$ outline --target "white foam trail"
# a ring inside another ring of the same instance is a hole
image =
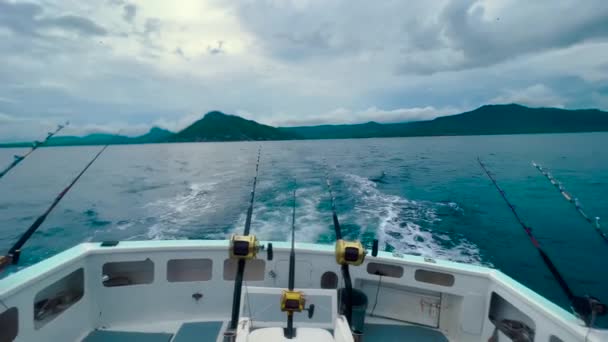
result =
[[[251,233],[255,235],[262,240],[287,241],[290,237],[291,222],[292,214],[292,192],[285,192],[279,194],[269,201],[263,202],[258,200],[254,204],[254,209],[252,219]],[[324,218],[318,208],[322,199],[319,195],[323,189],[320,185],[310,187],[297,188],[296,224],[295,222],[297,242],[316,242],[320,234],[328,228],[324,223]],[[242,234],[243,229],[245,222],[246,214],[243,213],[228,236],[235,233]]]
[[[145,207],[152,210],[157,218],[158,222],[149,227],[144,236],[148,239],[156,240],[184,238],[185,231],[182,228],[186,226],[198,217],[212,210],[215,210],[215,189],[219,182],[208,182],[206,183],[193,183],[189,185],[187,191],[170,198],[161,199],[151,203],[148,203]]]
[[[348,174],[344,178],[355,200],[355,207],[352,214],[353,218],[362,229],[362,234],[366,232],[375,233],[381,247],[389,245],[399,252],[446,259],[461,262],[479,264],[483,263],[479,250],[474,244],[461,237],[454,238],[442,233],[435,233],[430,230],[422,228],[419,223],[424,223],[425,226],[430,226],[442,220],[437,215],[435,207],[440,206],[447,206],[456,211],[462,211],[456,203],[438,203],[413,201],[398,196],[383,193],[377,189],[377,184],[365,178],[356,175]]]

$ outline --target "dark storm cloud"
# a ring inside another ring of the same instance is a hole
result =
[[[208,46],[207,49],[208,53],[212,55],[216,55],[220,54],[225,53],[225,51],[223,47],[224,43],[223,41],[218,41],[216,46]]]
[[[183,0],[176,11],[165,1],[117,0],[68,1],[46,0],[0,0],[0,121],[4,123],[22,119],[30,120],[10,127],[0,123],[0,138],[35,137],[41,133],[32,129],[33,123],[46,119],[52,125],[65,119],[80,125],[89,124],[112,127],[151,125],[162,119],[166,127],[185,127],[206,110],[217,108],[269,124],[290,122],[331,123],[378,121],[407,121],[460,112],[490,102],[518,102],[536,105],[562,105],[567,108],[596,107],[608,109],[608,34],[608,7],[603,0],[449,0],[369,1],[355,0],[301,1]]]
[[[159,34],[161,30],[162,26],[162,23],[160,19],[156,18],[149,18],[145,20],[144,29],[144,34],[146,35]]]
[[[490,17],[485,13],[485,9],[475,1],[451,1],[444,9],[437,24],[439,28],[432,31],[426,39],[433,40],[440,34],[446,38],[444,47],[461,54],[464,58],[459,62],[448,65],[438,65],[437,70],[426,70],[420,66],[411,67],[403,65],[403,71],[426,73],[435,71],[458,70],[491,65],[526,54],[566,47],[592,39],[608,39],[608,9],[603,0],[599,1],[553,1],[544,6],[538,6],[537,2],[520,3],[518,8]],[[567,13],[578,13],[572,17]]]
[[[127,22],[132,23],[136,16],[137,12],[137,6],[133,4],[129,3],[130,4],[126,4],[123,8],[123,17]]]
[[[98,35],[102,36],[107,34],[106,30],[89,19],[83,17],[71,15],[66,15],[57,17],[41,20],[42,25],[48,25],[46,26],[61,28],[68,31],[72,31],[77,32],[81,34],[88,35]]]
[[[441,2],[418,1],[374,2],[358,3],[355,7],[351,1],[338,1],[317,3],[279,3],[263,0],[253,3],[236,2],[235,6],[245,27],[256,36],[261,47],[274,57],[293,63],[317,57],[355,57],[359,55],[381,53],[385,56],[391,55],[397,62],[396,67],[397,73],[430,74],[443,71],[454,71],[489,66],[522,56],[570,46],[593,39],[608,39],[608,7],[603,0],[577,1],[573,0],[501,2],[497,1],[457,0]]]
[[[72,32],[83,35],[106,35],[107,31],[93,21],[84,17],[72,15],[65,15],[52,17],[43,15],[43,9],[40,5],[32,3],[14,3],[0,0],[0,25],[18,34],[36,36],[44,34],[45,31],[51,28],[56,28]]]

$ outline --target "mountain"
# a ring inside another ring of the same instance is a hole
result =
[[[213,111],[206,114],[204,117],[173,136],[170,141],[182,142],[203,141],[230,141],[253,140],[284,140],[298,138],[297,134],[282,131],[274,127],[265,125],[233,115],[228,115],[217,111]]]
[[[83,137],[71,136],[57,136],[50,139],[46,144],[46,146],[60,146],[83,145],[95,145],[118,144],[126,144],[131,143],[132,138],[127,137],[125,136],[101,133],[95,133]]]
[[[608,131],[608,113],[596,109],[574,110],[569,110],[554,108],[531,108],[515,104],[506,105],[486,105],[465,113],[437,118],[433,120],[402,123],[382,124],[372,122],[364,124],[346,125],[325,125],[319,126],[285,127],[279,129],[284,132],[298,135],[304,139],[366,138],[377,137],[439,136],[444,135],[474,135],[550,133],[579,132]]]
[[[437,118],[433,120],[412,122],[381,124],[374,121],[360,124],[289,127],[274,127],[258,123],[254,121],[216,111],[209,112],[201,119],[176,134],[157,127],[152,128],[148,133],[138,137],[130,137],[107,134],[92,134],[84,137],[60,136],[51,138],[47,145],[55,146],[78,145],[131,144],[177,142],[226,141],[262,140],[319,139],[428,136],[459,135],[522,134],[608,131],[608,113],[595,109],[569,110],[554,108],[532,108],[516,104],[486,105],[465,113]],[[31,143],[20,143],[0,144],[0,147],[29,147]]]
[[[171,138],[175,134],[167,130],[157,127],[153,127],[149,132],[141,136],[133,138],[133,142],[138,143],[152,143],[165,142],[171,139]]]
[[[153,127],[149,132],[141,136],[135,137],[130,137],[119,135],[100,133],[90,134],[83,137],[73,136],[56,136],[51,138],[44,146],[71,146],[94,145],[119,144],[136,144],[151,143],[166,142],[175,134],[167,130],[156,127]],[[29,147],[33,144],[30,142],[17,142],[19,143],[0,144],[0,147]]]

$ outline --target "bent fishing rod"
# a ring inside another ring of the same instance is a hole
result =
[[[601,218],[597,217],[593,219],[585,213],[582,207],[577,198],[573,197],[572,194],[568,193],[564,187],[561,182],[557,181],[547,170],[540,165],[532,161],[532,166],[534,167],[543,175],[548,179],[569,203],[573,204],[576,210],[586,222],[588,222],[604,241],[604,242],[608,243],[608,235],[602,230],[599,222]]]
[[[61,191],[43,214],[37,218],[34,222],[11,248],[10,248],[6,256],[0,256],[0,271],[2,271],[7,265],[11,263],[15,265],[18,264],[21,252],[21,248],[44,222],[48,216],[64,197],[78,181],[83,175],[108,147],[110,145],[106,145],[98,151],[98,152],[71,182],[68,186]]]
[[[65,125],[59,125],[55,131],[48,133],[46,138],[42,141],[35,141],[30,150],[26,154],[22,155],[15,155],[12,163],[7,166],[4,170],[0,171],[0,179],[4,176],[26,158],[31,154],[39,147],[44,145],[55,135],[60,132],[63,128],[69,124],[69,122],[66,122]]]
[[[582,296],[576,296],[568,285],[566,281],[556,267],[549,257],[542,248],[540,244],[533,234],[531,227],[527,226],[517,212],[515,208],[508,199],[504,190],[499,185],[484,163],[478,156],[477,161],[494,186],[498,191],[502,198],[513,214],[519,224],[524,230],[532,243],[540,255],[543,261],[557,282],[560,287],[566,295],[575,314],[585,322],[585,325],[591,327],[595,320],[596,316],[601,316],[607,314],[608,307],[596,298],[588,295]]]
[[[243,235],[232,235],[230,243],[230,257],[234,260],[238,260],[237,272],[236,274],[233,295],[233,301],[230,324],[225,334],[231,338],[234,338],[238,322],[240,307],[243,278],[247,259],[248,260],[254,259],[259,248],[257,239],[252,235],[249,234],[250,230],[257,182],[261,151],[259,147],[252,187],[249,205],[246,216],[244,231]],[[272,253],[269,249],[269,255]]]

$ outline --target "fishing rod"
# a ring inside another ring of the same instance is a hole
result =
[[[249,205],[246,216],[244,231],[244,235],[232,235],[230,242],[230,258],[238,261],[238,263],[233,294],[233,301],[231,319],[229,326],[225,333],[228,340],[235,338],[235,332],[237,327],[240,307],[242,286],[244,273],[247,260],[251,260],[255,258],[259,247],[259,243],[255,236],[249,234],[250,230],[257,182],[261,151],[259,147],[255,170]],[[271,254],[271,248],[269,245],[269,259]]]
[[[547,170],[540,165],[532,161],[532,166],[534,167],[543,175],[549,180],[568,202],[573,204],[577,212],[582,216],[585,221],[589,223],[605,242],[608,243],[608,235],[602,231],[600,224],[600,217],[595,217],[593,219],[585,213],[580,204],[577,198],[573,197],[570,193],[568,193],[564,187],[561,182],[557,181]]]
[[[297,190],[294,186],[293,197],[292,224],[291,231],[291,246],[289,264],[289,269],[288,290],[284,294],[283,307],[292,310],[288,310],[288,317],[286,335],[288,339],[294,338],[293,319],[293,315],[294,311],[301,308],[301,303],[303,299],[300,292],[300,298],[288,299],[289,295],[294,292],[295,280],[295,222],[296,200],[296,192]],[[290,305],[289,303],[298,304],[296,305]],[[296,301],[293,299],[300,299]]]
[[[293,206],[292,215],[291,240],[290,263],[289,280],[288,285],[289,291],[293,291],[295,284],[295,228],[295,224],[296,202],[296,188],[294,188],[293,195]],[[295,187],[295,180],[294,185]]]
[[[544,251],[538,241],[533,235],[531,227],[527,226],[517,212],[515,208],[508,199],[504,190],[499,185],[484,163],[483,163],[479,157],[476,159],[483,170],[498,191],[504,201],[510,209],[514,216],[529,238],[560,287],[566,295],[575,314],[585,322],[586,326],[592,326],[596,316],[601,316],[606,314],[608,310],[607,306],[594,297],[586,295],[584,296],[576,296],[547,254]]]
[[[341,267],[341,271],[345,286],[345,295],[339,297],[343,300],[345,308],[344,314],[350,326],[352,326],[352,305],[353,291],[352,282],[350,274],[349,265],[357,266],[363,263],[367,251],[363,247],[360,241],[345,241],[343,238],[339,221],[338,216],[336,211],[335,198],[329,176],[329,175],[326,171],[326,183],[331,203],[332,217],[336,239],[336,261]],[[362,332],[356,331],[355,333],[359,334]]]
[[[293,325],[293,318],[294,312],[308,311],[308,319],[312,318],[314,314],[314,304],[312,304],[307,308],[305,308],[306,300],[304,294],[300,291],[295,291],[295,224],[296,202],[296,188],[294,188],[293,195],[292,225],[291,230],[291,245],[289,265],[288,291],[283,291],[281,299],[281,310],[287,313],[287,327],[285,330],[285,336],[287,339],[291,339],[295,337],[295,331]],[[296,186],[295,179],[294,181],[294,186]]]
[[[98,152],[71,182],[68,186],[61,191],[43,214],[37,218],[34,222],[11,248],[10,248],[6,256],[0,256],[0,271],[10,263],[15,265],[18,264],[22,247],[35,232],[44,222],[48,216],[75,184],[108,147],[110,145],[106,145],[98,151]]]
[[[65,125],[59,125],[55,131],[48,133],[46,138],[42,141],[35,141],[30,150],[26,154],[22,155],[15,155],[13,162],[9,165],[4,170],[0,171],[0,179],[4,176],[12,169],[16,166],[31,154],[39,147],[45,144],[55,135],[60,132],[63,128],[69,124],[69,122],[66,122]]]

